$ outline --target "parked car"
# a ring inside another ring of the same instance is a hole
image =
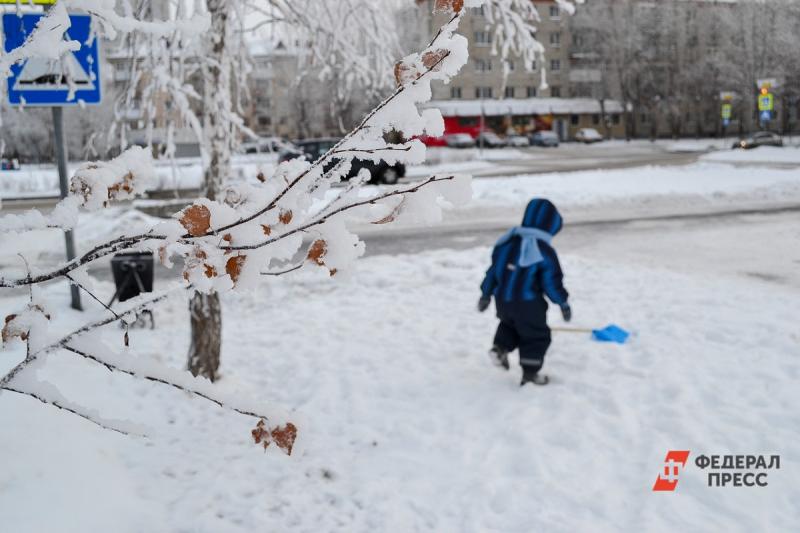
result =
[[[530,146],[530,141],[527,136],[517,135],[512,135],[507,138],[507,145],[514,147],[525,147]]]
[[[506,146],[506,141],[500,137],[495,133],[490,131],[484,131],[479,134],[475,140],[477,145],[490,148],[497,148]]]
[[[445,141],[448,147],[455,148],[469,148],[474,147],[476,143],[472,136],[466,133],[457,133],[455,134],[449,134],[445,136]]]
[[[253,139],[242,142],[240,149],[242,153],[248,154],[259,153],[278,153],[283,150],[289,149],[290,147],[289,143],[279,137],[262,137],[257,139]]]
[[[536,131],[531,137],[530,135],[530,142],[532,146],[553,147],[559,147],[559,136],[555,132],[548,130]]]
[[[350,179],[354,177],[363,169],[367,169],[370,173],[372,182],[388,184],[396,184],[400,178],[405,177],[406,167],[401,164],[389,165],[383,161],[375,163],[354,158],[349,172],[345,179]],[[279,156],[279,161],[282,162],[301,157],[313,162],[329,151],[341,139],[331,138],[321,138],[296,141],[293,147],[283,150]],[[338,158],[333,157],[330,161],[323,166],[323,170],[327,172],[338,162]]]
[[[596,129],[592,128],[583,128],[579,129],[575,136],[575,141],[582,142],[588,144],[603,141],[603,137]]]
[[[750,149],[762,146],[772,146],[783,147],[783,141],[781,136],[773,132],[758,132],[753,135],[737,142],[731,147],[734,149]]]
[[[0,170],[20,170],[21,166],[17,158],[3,158],[0,161]]]

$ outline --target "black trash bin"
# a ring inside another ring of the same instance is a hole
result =
[[[122,302],[135,297],[144,292],[152,292],[154,273],[154,258],[152,252],[127,252],[116,254],[111,261],[111,267],[117,291],[109,304],[110,307],[116,299]]]

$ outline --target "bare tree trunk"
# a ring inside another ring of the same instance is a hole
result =
[[[191,343],[189,351],[188,368],[194,376],[201,375],[212,381],[216,380],[220,361],[221,343],[221,307],[218,293],[207,294],[196,292],[190,301]]]
[[[208,53],[211,60],[203,70],[204,106],[203,126],[204,144],[208,159],[204,177],[205,196],[213,201],[221,191],[224,179],[230,168],[231,137],[233,133],[230,119],[232,112],[231,80],[230,63],[226,48],[228,25],[227,0],[208,0],[208,9],[211,19],[211,41]],[[217,378],[220,359],[222,332],[221,302],[217,293],[206,294],[196,293],[190,301],[191,341],[188,357],[188,368],[195,376],[201,375],[213,381]]]

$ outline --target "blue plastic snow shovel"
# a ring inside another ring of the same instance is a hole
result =
[[[614,324],[610,324],[601,329],[580,328],[566,327],[556,327],[550,328],[554,331],[577,333],[590,333],[593,340],[600,342],[612,342],[620,344],[624,344],[630,336],[630,333],[622,328]]]

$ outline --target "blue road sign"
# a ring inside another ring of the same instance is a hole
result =
[[[23,63],[12,66],[7,88],[8,100],[11,105],[42,106],[62,106],[101,103],[101,86],[99,73],[98,40],[91,32],[91,17],[87,15],[70,15],[71,27],[66,31],[65,39],[77,41],[82,45],[79,50],[66,54],[59,60],[32,58]],[[43,15],[39,14],[25,14],[20,17],[12,13],[3,14],[4,50],[8,52],[22,45]]]
[[[760,121],[763,122],[769,122],[771,119],[771,111],[765,110],[760,112]]]

